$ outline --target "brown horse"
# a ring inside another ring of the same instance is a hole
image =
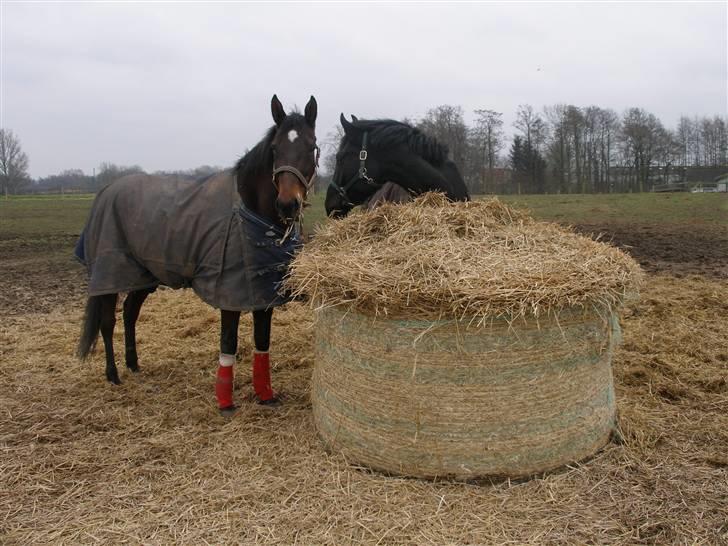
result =
[[[269,352],[272,309],[289,300],[278,289],[291,258],[301,242],[297,221],[315,175],[318,159],[315,131],[317,105],[314,96],[310,98],[303,114],[286,112],[275,94],[270,102],[274,124],[262,140],[229,170],[200,181],[182,181],[174,178],[134,175],[117,180],[98,194],[76,249],[76,256],[86,265],[89,277],[89,293],[78,352],[80,358],[87,358],[101,332],[105,346],[107,379],[114,384],[120,383],[114,356],[113,335],[117,297],[120,292],[128,293],[122,307],[125,332],[126,366],[133,372],[139,371],[135,334],[135,325],[145,299],[161,284],[174,288],[191,287],[205,301],[221,310],[220,354],[216,390],[219,409],[225,416],[233,413],[233,366],[237,349],[239,317],[242,311],[253,313],[255,349],[253,367],[253,385],[258,402],[274,405],[278,400],[270,385]]]

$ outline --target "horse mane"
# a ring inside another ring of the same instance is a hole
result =
[[[306,122],[304,116],[295,111],[288,114],[280,127],[274,125],[268,129],[261,141],[241,157],[234,166],[233,171],[237,176],[239,184],[247,180],[251,180],[261,175],[268,174],[272,167],[273,161],[273,153],[271,148],[274,137],[279,130],[284,131],[288,131],[292,129],[300,129]]]
[[[411,151],[435,166],[440,166],[447,160],[449,151],[447,146],[438,142],[434,137],[425,134],[421,130],[406,123],[389,119],[376,119],[374,120],[357,120],[353,122],[355,128],[368,133],[368,142],[372,147],[385,148],[404,144]]]

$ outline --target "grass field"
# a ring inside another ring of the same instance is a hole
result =
[[[567,223],[600,223],[701,224],[728,225],[728,194],[695,194],[685,193],[667,194],[644,193],[640,194],[544,195],[498,196],[501,200],[515,206],[529,209],[536,218]],[[68,196],[23,196],[0,200],[0,240],[20,238],[26,239],[30,236],[60,236],[77,235],[82,228],[93,198],[90,194]],[[311,196],[311,206],[307,208],[304,215],[306,231],[310,233],[314,227],[325,220],[324,192]],[[491,196],[475,196],[475,198],[487,198]]]
[[[553,195],[512,195],[496,196],[502,201],[517,207],[528,209],[534,217],[544,220],[575,224],[585,223],[614,223],[689,224],[693,223],[723,225],[728,225],[728,194],[652,193],[640,194],[575,194]],[[311,198],[311,207],[306,210],[306,223],[310,228],[326,220],[323,204],[324,194],[319,193]],[[493,196],[475,195],[474,199],[487,199]]]
[[[643,193],[641,194],[591,194],[500,196],[501,200],[512,205],[529,209],[535,217],[546,220],[573,223],[651,223],[655,224],[670,223],[700,223],[728,225],[728,193],[719,194],[663,193]]]
[[[93,201],[93,195],[85,195],[69,197],[53,196],[33,197],[15,197],[8,199],[0,198],[0,239],[23,238],[34,235],[78,235],[83,226],[88,212]]]

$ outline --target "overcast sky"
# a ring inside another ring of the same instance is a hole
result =
[[[645,107],[672,128],[680,115],[726,115],[728,106],[727,3],[401,3],[397,4],[289,3],[7,3],[2,3],[1,126],[15,131],[30,159],[30,175],[38,177],[77,167],[89,174],[102,162],[138,164],[148,171],[186,169],[204,164],[229,166],[271,126],[270,98],[276,92],[286,108],[303,107],[312,93],[319,104],[318,138],[322,141],[338,121],[339,112],[366,117],[417,118],[439,104],[461,105],[469,123],[474,109],[487,108],[503,112],[509,133],[517,105],[527,102],[537,108],[557,103],[610,107],[620,112],[631,106]]]

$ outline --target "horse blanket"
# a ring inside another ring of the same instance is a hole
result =
[[[283,243],[284,234],[282,230],[248,209],[241,203],[231,172],[224,172],[200,181],[144,175],[131,175],[117,180],[98,193],[93,205],[89,218],[76,246],[75,255],[87,267],[89,296],[155,288],[164,285],[174,288],[191,287],[202,300],[217,308],[233,311],[255,311],[277,306],[289,301],[288,296],[278,291],[291,259],[302,243],[297,229]]]

